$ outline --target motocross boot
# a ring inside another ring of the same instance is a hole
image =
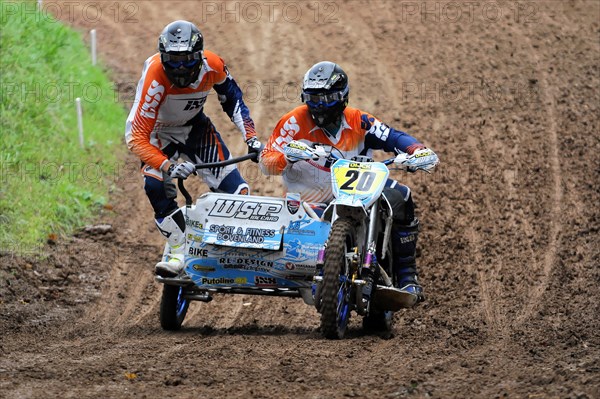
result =
[[[178,209],[164,218],[155,220],[158,229],[167,239],[162,260],[155,265],[155,274],[164,277],[174,277],[180,274],[184,267],[185,245],[185,221],[182,210]]]
[[[413,222],[409,225],[394,225],[392,229],[393,265],[394,285],[402,290],[418,296],[418,302],[424,301],[423,289],[418,280],[418,275],[416,261],[416,250],[419,227],[419,221],[415,218]]]
[[[185,245],[183,244],[176,246],[172,246],[168,243],[166,243],[165,248],[163,255],[162,261],[158,262],[155,267],[155,274],[162,277],[174,277],[180,274],[184,267],[184,255]]]

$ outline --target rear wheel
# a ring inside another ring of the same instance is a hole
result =
[[[166,330],[178,330],[180,329],[186,315],[190,302],[188,299],[184,299],[184,287],[164,284],[160,308],[160,319],[162,328]]]
[[[328,241],[323,270],[323,281],[320,296],[321,330],[325,337],[331,339],[343,339],[350,316],[351,306],[350,298],[351,296],[352,280],[349,261],[346,255],[356,246],[356,240],[355,227],[350,219],[338,219],[333,223]]]

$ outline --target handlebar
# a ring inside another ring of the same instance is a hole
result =
[[[339,156],[334,153],[335,150],[341,153],[336,147],[330,145],[318,143],[314,143],[311,147],[316,151],[313,154],[313,160],[324,158],[327,158],[333,161],[345,158]],[[396,157],[395,157],[380,161],[377,161],[370,157],[364,156],[357,156],[351,159],[361,162],[380,162],[387,166],[394,165],[396,162],[397,158],[401,154],[408,156],[406,152],[399,151]],[[411,165],[413,166],[402,168],[403,167],[389,168],[391,170],[403,170],[412,173],[416,172],[417,170],[421,170],[427,173],[431,173],[431,171],[422,165]],[[436,164],[432,166],[434,167],[438,164]]]
[[[256,160],[259,154],[254,152],[246,155],[235,158],[232,158],[228,160],[209,163],[196,164],[196,169],[205,169],[217,167],[222,167],[241,162],[247,160],[251,159]]]
[[[222,167],[237,163],[247,160],[251,159],[256,160],[259,154],[254,152],[246,155],[235,158],[227,159],[229,160],[208,163],[196,164],[196,170],[203,169]],[[187,190],[184,185],[184,179],[179,178],[177,184],[179,189],[181,193],[184,197],[187,205],[188,206],[192,205],[193,201],[192,197]]]
[[[314,146],[315,149],[318,145],[319,146],[323,148],[325,152],[325,156],[330,158],[336,161],[340,159],[345,159],[343,158],[338,156],[333,152],[334,148],[336,150],[338,149],[334,147],[333,146],[319,143],[315,143]],[[396,158],[394,157],[381,161],[377,161],[386,165],[387,166],[393,164]],[[375,160],[369,157],[364,157],[369,159],[368,162],[375,162]]]

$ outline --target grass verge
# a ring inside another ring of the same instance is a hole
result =
[[[108,192],[119,169],[116,156],[122,147],[121,140],[125,113],[114,92],[114,87],[101,68],[92,66],[89,52],[78,33],[49,17],[47,13],[41,15],[35,11],[35,2],[11,2],[0,0],[0,87],[0,251],[28,252],[50,237],[68,234],[92,216],[97,209],[106,203]],[[84,149],[79,146],[75,98],[81,98],[84,115]]]

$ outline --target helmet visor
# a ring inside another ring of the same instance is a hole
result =
[[[341,92],[325,93],[309,93],[303,92],[301,96],[303,102],[312,107],[316,107],[320,105],[323,105],[327,107],[335,105],[338,101],[343,100],[344,94],[340,91]]]
[[[171,68],[176,69],[182,66],[186,68],[192,68],[197,65],[200,61],[202,57],[202,52],[194,52],[196,53],[178,55],[165,53],[161,54],[161,60],[163,64]]]

